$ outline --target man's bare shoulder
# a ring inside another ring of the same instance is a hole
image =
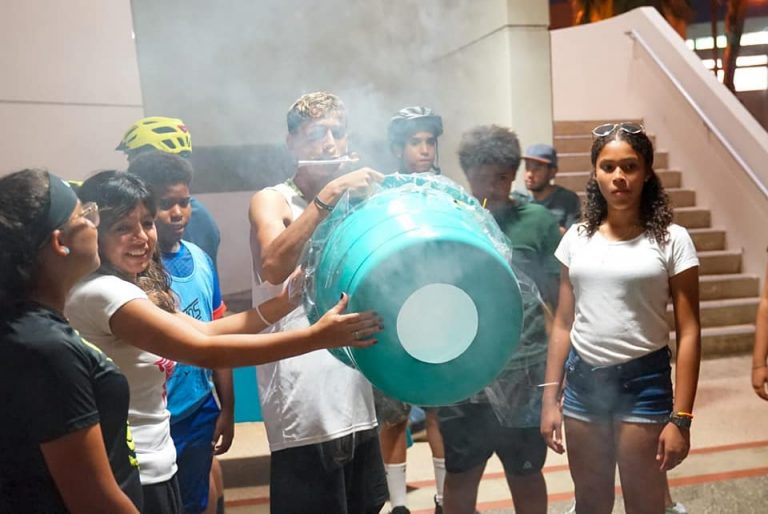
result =
[[[250,201],[249,213],[252,223],[258,220],[271,219],[289,219],[291,214],[290,207],[284,196],[279,191],[269,188],[265,188],[253,194]]]
[[[251,198],[251,203],[258,202],[279,202],[286,203],[284,196],[276,189],[271,187],[268,187],[255,192]]]

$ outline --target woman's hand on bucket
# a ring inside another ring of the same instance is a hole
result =
[[[372,336],[382,330],[382,319],[373,311],[368,311],[357,313],[344,314],[350,297],[344,292],[339,302],[317,321],[310,329],[315,331],[314,338],[322,348],[330,348],[347,346],[358,347],[368,347],[378,342]]]

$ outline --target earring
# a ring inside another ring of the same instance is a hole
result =
[[[62,246],[62,251],[65,256],[68,256],[71,252],[71,251],[68,247],[64,246]]]

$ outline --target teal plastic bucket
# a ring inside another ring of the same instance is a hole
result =
[[[313,276],[314,309],[309,310],[310,319],[314,321],[337,302],[342,292],[350,294],[349,311],[376,310],[383,319],[384,330],[375,336],[379,343],[369,348],[342,348],[331,351],[342,361],[357,368],[378,388],[388,395],[409,403],[430,406],[451,404],[471,396],[493,380],[504,367],[518,345],[522,320],[522,298],[514,273],[489,236],[482,217],[477,214],[480,206],[458,187],[452,188],[441,182],[438,189],[418,178],[408,179],[400,177],[385,180],[383,190],[353,209],[343,212],[338,209],[318,229],[315,236],[323,241]]]

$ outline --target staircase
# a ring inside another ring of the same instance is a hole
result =
[[[702,356],[708,357],[751,352],[755,329],[754,325],[759,296],[759,277],[741,273],[741,250],[726,248],[726,229],[712,227],[712,215],[709,209],[696,205],[696,192],[683,186],[683,173],[679,170],[670,169],[668,151],[659,151],[657,146],[654,167],[674,206],[674,221],[687,228],[695,244],[700,261],[700,304],[702,335]],[[554,123],[555,147],[558,153],[559,171],[555,180],[558,185],[575,191],[583,198],[586,184],[591,172],[590,151],[592,140],[591,129],[607,121],[563,121]],[[667,312],[670,330],[675,330],[671,304]]]

